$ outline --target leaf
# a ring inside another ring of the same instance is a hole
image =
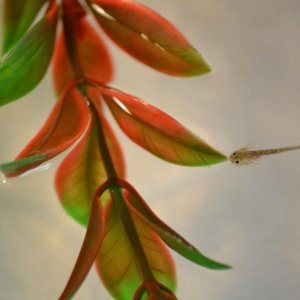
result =
[[[151,153],[167,161],[181,165],[190,166],[205,166],[225,161],[227,157],[211,147],[201,139],[196,136],[171,117],[165,113],[145,102],[128,94],[113,89],[105,88],[101,88],[102,93],[105,97],[106,102],[119,125],[126,135],[133,141]]]
[[[88,124],[89,120],[89,114],[87,104],[85,100],[75,89],[66,92],[53,108],[47,120],[41,129],[31,141],[20,153],[16,158],[16,161],[23,160],[24,164],[16,164],[16,170],[4,170],[4,174],[8,177],[12,177],[17,176],[39,165],[43,162],[55,156],[65,150],[77,140],[84,131]],[[35,161],[31,157],[43,157],[43,159]]]
[[[64,208],[69,215],[82,225],[86,226],[89,216],[91,201],[94,193],[98,186],[107,180],[107,177],[102,157],[99,150],[96,126],[95,125],[95,120],[93,120],[81,141],[76,146],[68,156],[63,161],[56,172],[55,183],[57,193]],[[125,178],[125,165],[121,148],[113,132],[109,126],[103,115],[100,115],[106,139],[118,176],[121,178]],[[108,200],[106,194],[101,199],[104,206]]]
[[[45,161],[46,157],[45,155],[33,155],[33,156],[22,158],[11,162],[5,163],[0,165],[0,170],[2,171],[9,172],[9,173],[18,171],[18,169],[28,166],[30,164],[37,163],[35,162]]]
[[[21,38],[31,25],[39,11],[46,2],[46,0],[34,0],[36,1],[28,0],[23,0],[22,2],[19,0],[4,0],[4,12],[3,16],[4,20],[3,27],[3,39],[2,52],[5,53]]]
[[[57,5],[53,4],[45,16],[14,45],[7,53],[0,57],[0,107],[21,97],[33,89],[40,81],[43,77],[46,71],[50,61],[52,53],[55,35],[57,21],[58,11]]]
[[[80,66],[81,70],[85,77],[90,78],[94,78],[103,83],[109,82],[112,78],[113,69],[110,55],[104,43],[96,31],[92,27],[88,21],[84,16],[78,16],[75,21],[77,21],[67,25],[72,29],[72,45],[69,45],[76,54],[77,63],[76,64]],[[66,45],[65,32],[61,31],[56,42],[53,59],[53,78],[56,92],[59,96],[69,83],[75,79],[74,71],[70,61],[68,51]],[[94,99],[97,98],[97,93],[90,97]],[[92,88],[88,87],[89,92],[93,94]]]
[[[191,76],[203,74],[209,72],[210,68],[206,63],[198,51],[191,46],[187,40],[169,21],[150,9],[134,1],[130,0],[106,1],[108,0],[87,0],[99,24],[112,40],[125,51],[140,61],[157,70],[171,75],[180,76]]]
[[[217,262],[205,256],[201,253],[191,244],[182,237],[171,228],[158,218],[143,199],[138,195],[136,191],[132,192],[132,191],[126,194],[126,198],[132,207],[134,211],[140,215],[143,219],[160,237],[167,245],[179,254],[191,261],[197,264],[210,269],[223,270],[231,268],[230,266]]]
[[[107,217],[106,228],[102,245],[98,256],[96,262],[97,269],[104,284],[114,299],[123,300],[132,299],[136,289],[143,283],[137,267],[137,263],[133,249],[130,243],[120,216],[115,207],[112,203],[105,208]],[[156,233],[152,230],[137,216],[132,214],[133,219],[142,245],[148,260],[149,265],[157,281],[174,291],[176,282],[174,264],[167,249],[162,242]]]
[[[88,224],[84,240],[78,257],[70,277],[64,290],[58,300],[67,300],[71,299],[78,289],[83,282],[85,278],[90,270],[95,260],[102,242],[104,233],[105,223],[103,209],[100,201],[96,195],[95,196],[91,205],[91,210]]]

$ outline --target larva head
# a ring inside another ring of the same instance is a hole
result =
[[[232,153],[229,158],[232,163],[236,165],[249,165],[259,158],[254,152],[249,151],[250,147],[244,147]]]

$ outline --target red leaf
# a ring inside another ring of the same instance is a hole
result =
[[[187,40],[169,21],[150,9],[132,0],[120,0],[116,1],[100,0],[88,0],[95,16],[99,24],[114,42],[131,55],[142,62],[162,72],[177,76],[190,76],[203,74],[209,72],[210,68],[203,59],[199,52],[192,47]]]
[[[92,27],[84,16],[77,17],[75,22],[68,25],[74,34],[72,34],[73,39],[71,47],[76,54],[76,63],[81,69],[85,77],[94,78],[103,83],[109,82],[112,78],[113,69],[111,59],[107,48],[98,34]],[[74,69],[70,61],[66,45],[65,32],[61,31],[57,39],[53,59],[53,77],[55,89],[58,94],[61,94],[70,82],[75,79]],[[98,96],[89,88],[90,97],[94,99]]]
[[[78,289],[84,280],[91,268],[95,260],[99,250],[103,237],[105,225],[104,215],[103,210],[101,203],[99,199],[99,193],[104,193],[102,186],[96,192],[93,199],[90,212],[89,221],[84,240],[78,257],[70,277],[65,288],[63,292],[59,298],[59,300],[67,300],[71,299]]]
[[[90,208],[92,197],[97,187],[107,180],[107,176],[102,156],[101,155],[99,149],[96,125],[93,119],[88,129],[82,139],[63,161],[59,167],[56,173],[55,183],[57,192],[62,205],[69,215],[81,224],[86,226],[89,216]],[[122,150],[113,132],[105,118],[98,109],[99,115],[108,147],[117,173],[120,178],[125,178],[125,163],[123,157]],[[104,194],[101,199],[103,206],[109,198]]]
[[[119,125],[129,138],[139,145],[153,154],[167,161],[186,166],[204,166],[222,162],[227,159],[224,155],[211,147],[201,139],[192,133],[171,117],[165,113],[145,102],[135,97],[117,90],[101,87],[100,88],[110,109]]]
[[[89,120],[89,113],[87,104],[85,100],[74,87],[73,89],[67,91],[56,104],[52,110],[47,120],[41,129],[31,141],[20,153],[15,159],[18,160],[35,156],[44,156],[45,158],[37,162],[32,162],[26,165],[22,165],[17,170],[10,172],[4,172],[6,176],[11,177],[18,176],[26,171],[35,167],[65,150],[76,141],[86,128]]]

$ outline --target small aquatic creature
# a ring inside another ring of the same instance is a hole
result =
[[[300,145],[280,148],[271,149],[259,150],[249,150],[254,146],[250,145],[248,145],[234,152],[230,155],[230,161],[236,165],[248,165],[252,164],[262,156],[267,155],[275,154],[290,151],[300,149]]]

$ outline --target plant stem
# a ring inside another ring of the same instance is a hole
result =
[[[103,160],[109,181],[113,182],[114,180],[118,178],[113,162],[111,158],[107,144],[105,138],[105,136],[101,120],[98,115],[97,109],[91,100],[90,100],[85,91],[83,91],[85,95],[89,102],[91,112],[92,112],[94,122],[95,122],[98,135],[98,142],[99,150]]]
[[[114,167],[105,138],[103,127],[100,119],[97,113],[97,110],[92,102],[90,100],[90,107],[93,114],[94,119],[96,123],[98,136],[99,149],[102,156],[109,181],[113,183],[116,182],[116,185],[112,184],[109,189],[115,206],[121,218],[124,227],[136,258],[137,259],[139,271],[144,281],[147,280],[154,279],[153,275],[151,270],[145,253],[141,243],[133,220],[122,194],[122,190],[116,181],[118,181],[118,176]]]
[[[120,215],[126,232],[134,253],[137,261],[137,265],[141,276],[142,276],[143,281],[152,280],[154,279],[154,277],[151,270],[145,253],[141,243],[134,223],[132,217],[126,204],[123,197],[122,192],[120,187],[111,187],[111,193],[112,197],[115,202],[116,207]]]
[[[77,23],[79,22],[79,18],[85,17],[85,12],[77,0],[63,0],[62,4],[63,10],[63,26],[64,30],[66,47],[68,52],[70,61],[75,75],[76,79],[83,78],[84,74],[81,61],[79,57],[78,49],[76,41],[77,29]]]
[[[77,86],[78,90],[83,94],[88,101],[93,118],[94,123],[95,121],[98,137],[98,144],[100,153],[103,160],[105,169],[107,174],[108,180],[111,183],[109,188],[113,202],[119,214],[126,232],[137,261],[137,266],[143,281],[150,280],[154,280],[154,278],[144,250],[138,235],[138,233],[133,220],[122,193],[122,188],[117,184],[118,176],[111,157],[105,136],[104,129],[97,108],[89,97],[88,94],[86,84],[78,84]],[[74,72],[77,79],[84,79],[85,75],[81,65],[80,59],[76,42],[76,37],[73,31],[76,27],[76,18],[79,14],[64,15],[64,24],[66,39],[67,49]],[[78,4],[77,0],[64,0],[63,3],[65,10],[73,4]]]

